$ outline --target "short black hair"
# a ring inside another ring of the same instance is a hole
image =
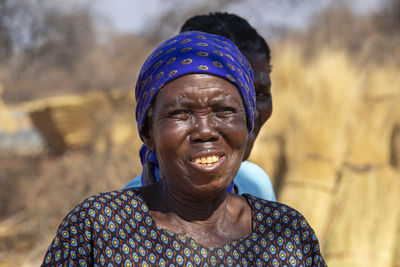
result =
[[[259,52],[265,54],[269,65],[270,63],[270,49],[264,38],[260,36],[254,28],[249,24],[247,20],[234,14],[216,12],[205,15],[199,15],[189,18],[182,26],[180,32],[191,31],[200,31],[223,36],[234,42],[241,52]]]

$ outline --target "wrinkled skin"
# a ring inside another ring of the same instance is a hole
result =
[[[235,85],[222,78],[206,74],[191,74],[173,80],[160,90],[155,100],[150,124],[144,137],[145,144],[152,150],[157,151],[162,181],[143,188],[143,197],[148,206],[157,226],[193,238],[198,242],[207,246],[221,246],[250,234],[252,229],[251,224],[251,209],[244,197],[226,192],[241,164],[247,143],[248,131],[246,120],[246,115],[241,96]],[[196,159],[208,157],[215,156],[219,159],[211,163],[199,163]]]
[[[254,80],[256,96],[256,110],[254,124],[254,130],[249,137],[245,154],[243,158],[243,161],[247,160],[250,154],[261,128],[270,117],[272,113],[271,81],[270,76],[270,67],[267,60],[265,54],[256,52],[243,52],[243,55],[247,58],[251,65],[253,69],[254,75]]]
[[[171,192],[176,191],[180,194],[195,194],[213,191],[219,193],[227,189],[240,166],[244,153],[245,146],[247,142],[248,130],[246,126],[246,115],[241,96],[235,85],[221,78],[210,75],[200,74],[193,74],[181,77],[169,83],[161,89],[157,96],[154,104],[151,127],[149,131],[149,138],[145,140],[149,148],[156,151],[160,165],[160,173],[168,188]],[[193,162],[195,158],[210,156],[215,155],[222,156],[217,166],[210,168],[201,168]]]
[[[242,51],[243,55],[247,58],[251,65],[253,69],[254,75],[254,81],[256,96],[256,109],[254,121],[254,129],[251,135],[248,137],[247,146],[242,160],[244,161],[247,160],[250,155],[256,139],[262,127],[271,116],[273,107],[272,103],[271,88],[270,67],[265,54],[258,52],[248,52]],[[145,184],[151,184],[156,182],[154,175],[146,172],[144,175]],[[149,166],[146,166],[146,170],[153,169]],[[147,162],[148,165],[153,163]]]

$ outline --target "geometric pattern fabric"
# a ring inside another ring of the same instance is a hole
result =
[[[88,198],[81,203],[66,216],[57,230],[57,234],[46,253],[42,266],[196,266],[326,266],[320,252],[319,244],[314,232],[306,220],[300,213],[286,205],[261,199],[248,194],[244,195],[252,209],[252,222],[253,232],[248,236],[228,243],[221,247],[207,247],[190,238],[157,227],[150,214],[148,207],[144,202],[140,194],[140,189],[129,189],[97,194]]]

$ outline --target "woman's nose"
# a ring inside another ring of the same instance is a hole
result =
[[[219,137],[219,134],[215,126],[216,126],[214,122],[213,123],[213,119],[208,116],[201,116],[203,117],[195,118],[193,130],[190,139],[193,142],[211,142],[218,141]]]

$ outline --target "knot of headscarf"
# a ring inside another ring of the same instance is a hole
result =
[[[246,58],[241,54],[233,42],[221,36],[195,31],[181,33],[163,43],[148,57],[143,65],[139,74],[135,89],[136,105],[136,117],[139,135],[143,141],[142,130],[150,108],[159,90],[167,83],[181,76],[196,73],[201,73],[214,75],[226,79],[235,84],[241,94],[247,117],[247,122],[250,134],[253,131],[255,103],[255,95],[253,81],[253,73],[250,65]],[[149,151],[144,144],[140,150],[141,165],[145,166],[146,161],[152,162],[154,166],[158,167],[157,154],[153,151]]]

